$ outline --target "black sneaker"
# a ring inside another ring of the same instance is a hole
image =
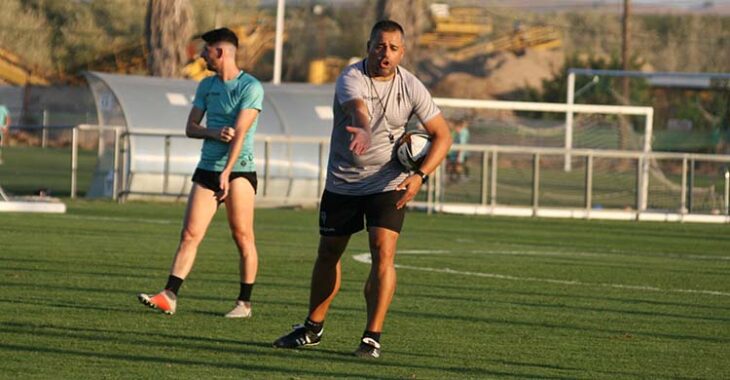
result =
[[[369,337],[364,337],[361,342],[358,348],[353,354],[358,357],[369,358],[380,358],[381,346],[378,342],[373,339]]]
[[[277,339],[273,344],[274,347],[279,348],[295,348],[307,346],[314,346],[319,344],[323,330],[318,334],[306,328],[304,325],[299,324],[297,325],[293,325],[293,330],[289,333]]]

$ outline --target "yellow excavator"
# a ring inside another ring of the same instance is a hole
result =
[[[430,6],[431,19],[434,25],[434,29],[424,33],[419,37],[419,44],[423,46],[439,47],[449,49],[458,49],[473,43],[482,37],[491,34],[493,30],[493,25],[491,17],[484,8],[474,7],[452,7],[444,3],[435,3]]]
[[[509,34],[493,37],[493,25],[491,16],[485,8],[473,7],[452,7],[444,3],[433,3],[430,8],[434,29],[423,34],[419,40],[419,44],[424,47],[441,49],[446,51],[445,57],[453,61],[463,61],[500,51],[509,51],[520,55],[527,49],[550,49],[561,46],[560,33],[552,27],[542,26],[525,26],[519,22],[515,23],[513,30]]]
[[[273,23],[264,19],[260,19],[255,23],[231,28],[237,36],[239,41],[239,45],[237,61],[243,70],[250,70],[263,55],[274,48],[275,34]],[[215,74],[207,69],[205,62],[201,57],[197,56],[181,70],[183,75],[187,78],[199,81],[206,77]]]
[[[35,85],[48,85],[50,82],[44,77],[34,73],[29,69],[23,66],[19,57],[12,53],[4,49],[0,48],[0,80],[12,85],[24,85],[28,84]]]
[[[508,51],[519,55],[524,53],[526,49],[546,50],[561,46],[561,40],[558,31],[551,27],[543,26],[516,28],[511,34],[492,39],[486,38],[457,50],[448,53],[446,56],[452,60],[462,61],[499,51]]]

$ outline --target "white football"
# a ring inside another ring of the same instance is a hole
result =
[[[431,136],[423,131],[412,131],[403,134],[396,144],[396,155],[399,162],[409,171],[413,171],[418,169],[428,153],[431,143]]]

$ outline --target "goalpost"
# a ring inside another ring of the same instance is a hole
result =
[[[574,106],[576,97],[590,89],[595,89],[600,87],[619,102],[628,102],[623,98],[626,94],[622,95],[613,90],[611,82],[607,84],[599,78],[621,79],[642,79],[651,88],[656,89],[684,91],[730,91],[730,73],[697,73],[675,72],[649,72],[622,70],[568,68],[566,103]],[[591,81],[576,91],[576,76],[584,76],[594,77]],[[566,130],[572,132],[574,124],[573,112],[569,111],[566,115],[565,120]],[[572,133],[566,133],[565,148],[568,149],[572,148]],[[651,145],[647,147],[646,143],[652,141],[645,141],[644,152],[656,150]],[[679,129],[693,128],[690,121],[688,125],[682,125]],[[681,151],[681,147],[675,147],[669,151]],[[654,137],[648,134],[644,137],[650,140]],[[656,139],[662,138],[660,129]],[[566,169],[569,169],[569,163],[566,162]]]
[[[440,98],[434,98],[435,103],[442,107],[471,110],[486,110],[523,111],[557,113],[566,113],[566,120],[564,132],[564,147],[566,151],[564,155],[564,171],[570,171],[572,159],[570,150],[574,148],[574,114],[617,115],[640,116],[644,118],[644,133],[641,139],[641,153],[651,152],[653,116],[653,108],[649,107],[604,105],[549,103],[505,101],[462,99]],[[638,176],[638,187],[637,192],[639,209],[646,209],[648,194],[648,181],[649,169],[648,160],[641,160],[640,165],[640,172]],[[562,126],[558,125],[558,130],[553,134],[560,134]],[[511,127],[515,129],[520,127]]]

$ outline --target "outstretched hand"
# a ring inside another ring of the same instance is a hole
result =
[[[404,181],[397,185],[396,190],[399,191],[404,191],[403,194],[396,204],[396,208],[400,209],[403,207],[415,197],[423,183],[423,179],[420,175],[414,174],[408,176]]]
[[[363,154],[370,146],[371,141],[371,137],[370,132],[362,128],[355,127],[351,126],[346,126],[346,131],[352,134],[352,139],[349,148],[354,154],[359,155]]]

